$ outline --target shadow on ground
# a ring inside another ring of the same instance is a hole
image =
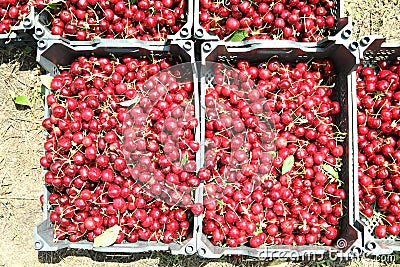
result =
[[[143,261],[147,261],[150,265],[144,264],[150,266],[168,267],[173,266],[186,267],[193,266],[219,266],[223,267],[228,266],[236,267],[249,266],[259,267],[264,266],[287,267],[292,266],[300,267],[301,266],[329,267],[342,266],[364,266],[364,264],[375,267],[380,266],[398,266],[399,258],[397,254],[396,258],[396,262],[380,262],[375,259],[370,258],[356,259],[358,260],[332,259],[326,258],[319,260],[310,259],[306,261],[293,261],[282,259],[276,259],[272,261],[264,260],[243,256],[226,256],[219,259],[207,259],[201,258],[196,255],[187,256],[179,255],[172,255],[167,252],[154,252],[134,254],[130,254],[116,253],[110,254],[84,250],[65,249],[55,252],[38,252],[39,263],[56,264],[71,256],[76,257],[90,258],[95,263],[102,263],[129,264],[126,266],[143,266],[138,262]],[[157,262],[151,265],[150,260],[156,260]]]
[[[163,267],[172,266],[203,266],[212,261],[222,261],[231,263],[234,266],[241,266],[240,261],[232,257],[226,257],[222,260],[216,260],[202,259],[195,255],[190,256],[176,255],[172,255],[167,252],[154,252],[134,254],[120,253],[116,253],[110,254],[84,250],[63,249],[55,252],[38,252],[38,259],[40,263],[56,264],[71,256],[78,257],[86,257],[91,259],[96,262],[123,263],[131,263],[134,265],[135,262],[142,260],[156,259],[158,262],[157,266]]]

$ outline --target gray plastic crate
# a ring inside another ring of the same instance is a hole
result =
[[[19,24],[11,27],[11,31],[8,33],[0,34],[0,39],[18,40],[24,37],[24,35],[20,35],[19,33],[24,32],[30,29],[34,29],[34,23],[35,17],[34,12],[34,8],[33,5],[30,9],[30,13],[25,17],[23,19]]]
[[[132,53],[138,56],[149,55],[164,55],[168,53],[182,57],[183,62],[194,62],[194,43],[189,40],[173,41],[168,45],[157,45],[149,44],[145,42],[137,40],[129,40],[123,39],[119,40],[103,39],[95,42],[91,45],[77,45],[66,43],[61,40],[39,40],[37,43],[37,62],[48,72],[52,75],[56,75],[59,73],[57,65],[65,65],[70,64],[71,58],[75,58],[80,55],[89,55],[93,53],[100,55],[105,55],[111,53],[115,54]]]
[[[181,243],[174,242],[167,244],[154,241],[138,241],[135,243],[124,242],[107,247],[93,248],[93,242],[83,240],[76,242],[71,242],[67,240],[60,240],[54,243],[53,236],[53,227],[49,217],[48,204],[44,202],[43,209],[43,217],[44,221],[34,228],[34,248],[39,251],[45,252],[58,251],[66,248],[71,249],[80,249],[100,252],[115,253],[138,253],[156,251],[169,251],[173,254],[178,255],[191,255],[197,252],[196,241],[196,236],[194,235]],[[50,193],[46,185],[44,188],[44,199],[47,199]],[[200,196],[197,189],[195,200],[197,202]],[[195,217],[193,228],[198,227],[196,218]]]
[[[344,16],[344,0],[332,0],[335,2],[335,6],[333,10],[333,16],[337,19],[336,24],[333,30],[334,34],[332,37],[340,37],[348,39],[350,37],[352,29],[352,25],[351,18]],[[199,20],[200,10],[200,0],[195,1],[194,13],[193,28],[194,36],[196,39],[205,40],[212,41],[210,40],[222,41],[219,37],[211,32],[207,32],[201,25]],[[258,42],[264,42],[266,41],[258,40]],[[328,37],[327,35],[323,37]]]
[[[169,46],[159,46],[145,45],[141,42],[138,42],[134,45],[130,42],[108,40],[101,42],[95,46],[85,46],[73,47],[64,43],[60,40],[46,41],[46,47],[38,47],[37,60],[44,69],[52,76],[59,74],[59,66],[65,65],[69,65],[71,61],[79,56],[95,54],[99,56],[103,56],[111,54],[118,56],[124,54],[133,54],[139,57],[147,55],[161,55],[172,54],[176,56],[181,56],[183,63],[194,63],[193,41],[173,41]],[[42,252],[57,251],[67,248],[72,249],[80,249],[92,251],[112,253],[134,253],[154,251],[169,251],[173,254],[182,255],[192,255],[197,251],[196,234],[197,232],[193,230],[192,234],[186,240],[181,243],[174,243],[166,244],[161,242],[151,241],[139,241],[135,243],[124,242],[120,244],[115,244],[109,247],[93,248],[93,243],[88,241],[82,240],[78,242],[72,242],[65,240],[53,241],[53,227],[49,217],[50,215],[47,201],[44,201],[43,210],[43,222],[38,225],[34,230],[34,248]],[[199,114],[198,84],[194,82],[195,102],[195,113]],[[44,199],[47,200],[50,194],[48,186],[44,185]],[[196,203],[200,201],[200,189],[196,189],[194,194]],[[45,102],[45,117],[50,117],[49,108]],[[198,229],[198,220],[194,216],[193,229]],[[198,153],[196,158],[198,167],[201,161],[200,153]],[[200,136],[199,126],[196,132],[196,139],[199,140]],[[50,91],[47,89],[46,94]]]
[[[78,45],[90,45],[99,41],[97,39],[90,41],[71,41],[58,35],[53,35],[47,25],[50,25],[52,18],[48,16],[48,13],[44,11],[40,11],[39,13],[35,14],[35,25],[34,38],[38,40],[46,39],[53,40],[63,40],[72,44],[76,43]],[[190,39],[192,35],[194,3],[190,0],[186,0],[188,1],[188,8],[186,17],[187,21],[185,25],[176,33],[172,35],[168,35],[166,41],[143,41],[146,43],[152,43],[160,45],[164,45],[167,41],[176,40],[183,40]],[[123,39],[126,40],[137,40],[133,38],[131,39]],[[103,41],[107,39],[102,38]],[[119,41],[120,39],[114,39]]]
[[[202,45],[202,64],[204,65],[208,62],[228,62],[232,63],[237,60],[245,59],[255,63],[262,62],[273,56],[283,61],[289,62],[306,61],[312,58],[329,58],[335,63],[337,75],[335,88],[336,92],[335,98],[341,102],[342,111],[337,119],[342,123],[340,127],[341,131],[347,133],[346,139],[344,143],[345,153],[343,160],[343,167],[339,175],[343,178],[345,191],[347,195],[343,205],[347,208],[346,215],[341,219],[340,224],[342,231],[338,239],[343,239],[345,246],[340,248],[336,247],[311,245],[303,246],[296,246],[278,245],[259,248],[254,248],[243,246],[233,248],[227,247],[214,246],[202,232],[202,215],[199,219],[198,239],[197,243],[198,253],[201,257],[212,258],[218,258],[224,255],[246,255],[261,258],[269,259],[282,257],[286,258],[303,259],[310,257],[329,255],[329,257],[345,258],[356,257],[363,253],[363,247],[360,231],[354,227],[354,211],[358,203],[353,192],[355,188],[353,177],[354,154],[353,145],[354,136],[353,127],[353,103],[352,93],[355,88],[355,72],[356,66],[359,62],[357,43],[348,41],[343,43],[331,42],[325,42],[323,46],[316,46],[312,44],[303,44],[286,41],[274,41],[272,42],[246,45],[238,43],[216,42],[207,42]],[[203,79],[201,83],[201,101],[204,101],[205,86],[211,82],[213,75],[202,74]],[[202,117],[204,117],[204,103],[202,103]],[[202,125],[203,132],[205,123],[203,120]]]
[[[358,204],[356,206],[356,221],[358,228],[363,232],[363,242],[366,253],[373,255],[391,254],[395,251],[400,251],[400,241],[399,237],[391,236],[384,239],[375,238],[374,229],[379,223],[378,221],[367,218],[361,214]],[[370,36],[364,36],[359,41],[360,63],[368,65],[379,60],[391,60],[400,59],[400,43],[386,43],[384,37],[379,35],[374,35]],[[355,184],[357,185],[355,192],[358,199],[358,168],[354,168],[354,176],[356,180]],[[358,143],[356,138],[354,142],[355,151],[358,152]],[[353,131],[357,134],[357,121]],[[355,115],[357,111],[357,107],[354,108]],[[359,162],[355,161],[356,167]],[[354,97],[356,97],[356,90],[354,93]]]

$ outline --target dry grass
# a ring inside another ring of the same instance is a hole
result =
[[[43,102],[38,88],[38,70],[33,53],[25,48],[9,48],[0,48],[0,223],[0,266],[121,266],[202,266],[213,267],[250,266],[347,266],[351,267],[362,266],[396,266],[392,263],[385,263],[374,260],[357,260],[345,263],[340,263],[329,261],[324,261],[305,263],[281,262],[263,262],[245,258],[237,260],[231,257],[215,260],[209,260],[201,259],[195,256],[187,257],[176,256],[159,252],[115,258],[111,257],[105,259],[95,255],[91,255],[81,251],[64,251],[54,254],[38,254],[33,248],[33,228],[42,220],[39,199],[43,189],[42,169],[38,163],[42,153],[43,135],[41,127],[41,121],[43,114]],[[345,0],[346,13],[353,17],[354,27],[353,38],[358,39],[361,35],[374,34],[385,34],[390,41],[400,41],[400,0]],[[12,100],[11,95],[25,95],[31,100],[31,107],[27,108],[15,105]],[[50,262],[45,265],[39,262]],[[57,264],[49,264],[52,262],[60,262]]]
[[[365,35],[377,34],[386,36],[387,40],[393,42],[400,42],[400,0],[345,0],[345,9],[346,15],[351,16],[353,20],[353,38],[357,40],[362,36]]]
[[[40,157],[43,137],[41,125],[43,103],[34,99],[38,97],[34,90],[37,80],[37,69],[33,55],[29,54],[29,50],[10,48],[0,51],[0,171],[0,265],[11,266],[18,266],[31,264],[35,254],[30,248],[33,241],[32,230],[34,225],[41,221],[41,215],[40,204],[38,200],[42,190],[42,171],[38,163]],[[11,94],[28,96],[33,104],[31,109],[14,105]]]

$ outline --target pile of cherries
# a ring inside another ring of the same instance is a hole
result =
[[[400,164],[400,87],[399,83],[400,67],[400,60],[391,61],[381,60],[369,65],[361,65],[357,70],[357,112],[358,134],[358,172],[359,186],[360,210],[364,216],[379,223],[375,228],[375,235],[379,238],[384,238],[390,235],[396,236],[400,234]]]
[[[12,26],[18,26],[21,22],[29,13],[32,5],[31,1],[27,0],[23,0],[19,1],[15,0],[2,0],[0,3],[0,15],[1,19],[0,24],[0,34],[2,34],[10,32]]]
[[[259,0],[252,1],[248,0],[230,0],[228,1],[200,0],[200,11],[199,18],[200,24],[206,31],[217,35],[220,39],[224,39],[239,30],[244,30],[248,35],[248,40],[257,39],[269,40],[274,39],[280,39],[307,42],[316,42],[329,35],[335,26],[336,22],[333,12],[336,6],[335,1],[331,0],[311,0],[307,1],[293,0],[267,0],[263,1]]]
[[[309,244],[321,244],[332,245],[340,234],[340,219],[344,214],[343,201],[346,197],[340,174],[342,163],[344,134],[340,132],[336,117],[342,110],[335,94],[335,67],[330,59],[315,59],[308,62],[288,63],[274,57],[263,63],[255,65],[245,60],[238,61],[235,70],[216,63],[213,69],[213,82],[199,98],[188,73],[173,68],[159,72],[179,63],[179,59],[170,56],[161,58],[136,58],[130,54],[119,57],[79,57],[51,81],[51,92],[46,98],[51,114],[42,123],[48,134],[44,146],[46,153],[41,159],[41,165],[46,168],[45,181],[50,191],[48,199],[51,220],[54,225],[56,239],[67,239],[73,242],[85,239],[92,241],[106,229],[117,224],[123,228],[115,242],[145,240],[154,240],[166,243],[184,239],[188,236],[194,215],[204,214],[203,231],[214,245],[238,246],[244,244],[253,247],[274,244],[302,245]],[[200,147],[198,130],[200,123],[195,101],[204,102],[205,150],[203,169],[197,164]],[[193,190],[204,182],[204,204],[193,202]]]
[[[186,116],[181,115],[186,104],[189,110],[191,106],[190,98],[193,93],[192,83],[170,83],[169,90],[165,91],[158,87],[156,91],[149,93],[148,98],[143,97],[149,77],[178,63],[179,60],[170,56],[163,58],[136,58],[130,54],[118,58],[112,57],[81,56],[51,81],[51,92],[47,96],[47,103],[50,109],[50,117],[45,119],[42,124],[47,131],[44,156],[40,160],[41,165],[49,170],[45,173],[45,181],[51,193],[48,198],[51,221],[54,225],[55,239],[68,239],[73,242],[85,239],[92,241],[106,229],[117,224],[123,229],[119,234],[116,243],[124,241],[133,242],[139,240],[154,240],[168,243],[173,241],[185,239],[188,235],[193,215],[188,208],[171,205],[154,197],[145,187],[154,177],[159,182],[189,184],[196,170],[191,167],[173,165],[167,166],[168,160],[187,152],[187,164],[192,165],[193,152],[196,148],[193,133],[197,123],[191,116],[193,112],[188,111]],[[132,141],[133,136],[126,133],[132,124],[142,124],[148,119],[154,123],[152,133],[148,132]],[[139,151],[143,152],[136,167],[131,166],[131,157],[126,159],[124,153],[124,148],[131,148],[136,145]],[[165,138],[161,131],[157,137],[156,130],[164,127],[171,132],[178,122],[181,128],[173,138]],[[169,158],[165,159],[160,148],[161,141],[164,145],[164,151],[170,146]],[[155,98],[160,98],[155,108],[150,105]],[[133,108],[129,110],[125,105],[132,101]],[[150,110],[150,118],[145,117],[143,113]],[[184,140],[185,146],[176,140]],[[123,140],[122,134],[127,134],[127,138]],[[173,78],[170,74],[164,78]],[[187,123],[184,118],[190,119]]]
[[[335,69],[332,61],[328,59],[315,59],[306,63],[293,63],[281,62],[276,58],[272,58],[261,64],[253,64],[245,60],[237,61],[237,72],[225,68],[217,64],[214,70],[214,84],[207,89],[205,94],[206,118],[205,133],[206,141],[205,166],[198,171],[198,176],[205,184],[203,231],[214,245],[226,245],[235,247],[243,244],[258,247],[262,245],[281,244],[292,245],[321,244],[332,245],[334,240],[340,236],[340,219],[344,214],[343,200],[347,197],[339,174],[342,164],[344,134],[340,132],[336,118],[341,111],[341,105],[335,100]]]
[[[134,1],[120,0],[68,0],[54,3],[50,0],[36,0],[38,7],[47,11],[51,25],[51,33],[72,40],[77,40],[82,41],[97,38],[123,39],[128,38],[134,38],[146,41],[161,41],[166,40],[168,35],[177,33],[187,22],[188,4],[188,0],[161,0],[157,1],[143,0]]]
[[[195,95],[191,72],[187,72],[183,64],[154,76],[147,80],[144,84],[144,88],[139,90],[138,99],[139,103],[128,111],[124,123],[124,152],[125,158],[132,167],[131,172],[132,178],[139,182],[147,192],[171,205],[182,205],[186,207],[194,204],[193,197],[194,189],[200,185],[200,180],[196,175],[197,168],[196,155],[200,148],[199,140],[196,140],[196,131],[199,125],[198,115],[195,109]]]

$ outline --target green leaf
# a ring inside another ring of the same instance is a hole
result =
[[[246,38],[248,37],[248,32],[242,29],[238,29],[232,33],[229,37],[228,40],[232,42],[238,42],[242,41]]]
[[[52,0],[49,4],[63,3],[66,1],[63,0]]]
[[[31,105],[29,99],[25,96],[16,96],[13,100],[15,104],[27,106],[30,106]]]
[[[40,88],[40,92],[42,95],[43,97],[46,93],[46,87],[43,85],[41,85]]]
[[[133,106],[137,104],[138,102],[139,104],[140,98],[140,97],[136,95],[134,98],[126,101],[121,102],[118,104],[124,107],[129,107],[133,105]]]
[[[186,151],[181,161],[181,166],[184,166],[188,161],[188,154]]]
[[[117,238],[119,233],[122,229],[119,225],[114,225],[106,230],[100,235],[94,238],[94,242],[93,246],[94,248],[99,247],[106,247],[111,245],[114,244]]]
[[[222,207],[226,206],[225,205],[224,201],[220,200],[222,199],[218,199],[216,200],[218,205]]]
[[[50,9],[54,9],[58,6],[63,4],[61,3],[64,3],[64,0],[54,0],[52,1],[45,6]]]
[[[326,164],[322,164],[321,166],[323,170],[327,172],[330,175],[336,179],[339,179],[339,175],[337,171],[330,165]]]
[[[257,226],[253,234],[256,236],[263,232],[262,228],[260,223],[257,223]]]
[[[258,236],[259,234],[263,232],[264,231],[260,228],[256,228],[256,229],[253,234],[255,235],[253,236]]]
[[[49,89],[51,89],[51,83],[53,79],[53,77],[49,75],[41,75],[40,77],[42,85],[46,86]]]
[[[28,46],[27,46],[23,49],[23,53],[28,55],[33,51],[32,47]]]
[[[58,3],[49,3],[51,4],[47,4],[46,7],[50,9],[55,9],[62,4]]]
[[[157,13],[157,11],[153,8],[155,7],[150,7],[149,10],[152,16],[153,15]]]
[[[291,155],[287,157],[283,163],[282,170],[282,174],[284,174],[290,171],[292,168],[294,164],[294,157],[295,156]]]

